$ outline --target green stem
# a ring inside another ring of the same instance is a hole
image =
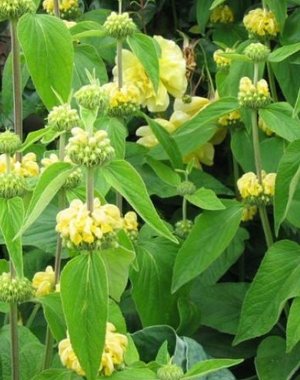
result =
[[[271,95],[274,101],[277,102],[278,102],[278,98],[276,86],[275,82],[275,78],[273,72],[273,71],[269,62],[267,62],[267,65],[268,79],[270,87]]]
[[[273,242],[273,238],[269,220],[268,217],[266,207],[265,205],[261,205],[259,208],[259,212],[263,228],[266,241],[267,245],[268,248],[272,246]]]
[[[254,63],[254,69],[253,82],[255,86],[257,85],[259,72],[259,67],[258,63]]]
[[[86,189],[87,206],[88,210],[92,213],[94,208],[94,169],[92,168],[87,168],[87,172]]]
[[[20,47],[17,35],[17,20],[10,21],[11,39],[12,62],[13,74],[12,76],[13,80],[13,91],[14,113],[14,129],[15,133],[19,136],[22,142],[23,134],[23,128],[22,124],[23,120],[22,90],[21,62],[20,59]],[[19,162],[21,159],[21,153],[17,153],[16,157]]]
[[[9,154],[5,154],[6,164],[6,172],[7,174],[10,173],[11,169],[11,163],[10,156]]]
[[[26,327],[29,329],[31,326],[39,310],[41,305],[38,302],[34,307],[31,313],[26,322]]]
[[[11,303],[10,306],[10,325],[11,347],[11,359],[12,367],[11,365],[12,371],[12,380],[20,380],[20,373],[19,352],[18,330],[18,312],[17,303]]]
[[[123,44],[121,39],[117,40],[117,63],[118,81],[118,86],[120,90],[123,86],[123,68],[122,51],[122,46]]]
[[[122,0],[118,0],[118,13],[121,14],[122,12]]]
[[[43,370],[45,370],[49,368],[51,366],[53,353],[53,349],[54,339],[48,326],[46,334],[46,346],[44,359],[43,364]]]
[[[59,4],[59,0],[54,0],[54,13],[56,17],[60,18],[60,11]]]
[[[186,221],[187,219],[187,201],[185,197],[183,197],[182,206],[182,217],[183,221]]]

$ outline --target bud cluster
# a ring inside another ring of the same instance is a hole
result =
[[[225,24],[230,23],[234,21],[234,15],[232,9],[227,5],[219,5],[212,10],[210,17],[210,21],[213,23],[218,23]]]
[[[220,126],[227,127],[236,126],[240,123],[241,119],[241,116],[240,111],[233,111],[226,115],[221,117],[218,119],[218,123]]]
[[[238,97],[240,105],[246,107],[254,109],[261,108],[269,104],[271,100],[268,84],[264,79],[259,80],[255,86],[249,77],[243,77],[240,81]]]
[[[177,191],[178,195],[183,196],[187,195],[191,195],[195,193],[196,189],[196,186],[190,181],[182,181],[177,187]]]
[[[68,104],[62,104],[62,105],[54,107],[51,111],[48,116],[48,125],[58,132],[63,132],[63,131],[67,132],[76,127],[79,126],[80,122],[79,114],[78,114],[77,110],[70,108],[72,107]]]
[[[108,83],[103,86],[103,89],[107,95],[109,100],[108,105],[108,115],[113,116],[119,117],[124,116],[122,117],[130,116],[137,112],[140,107],[140,95],[139,91],[137,87],[133,85],[125,85],[121,88],[118,87],[117,83]]]
[[[268,39],[276,36],[279,32],[279,26],[277,21],[273,12],[266,9],[258,8],[253,10],[252,10],[244,17],[243,21],[244,25],[248,32],[250,38],[254,37],[261,38],[266,38]]]
[[[33,13],[35,10],[35,4],[33,0],[1,0],[0,3],[0,19],[6,20],[7,19],[12,20],[16,20],[26,13]]]
[[[21,145],[21,141],[19,136],[13,132],[9,131],[6,131],[0,134],[0,154],[5,154],[12,155],[14,154],[20,149]]]
[[[29,300],[33,295],[33,289],[31,283],[28,279],[24,278],[12,278],[10,273],[2,273],[0,277],[0,302],[12,303],[23,302]]]
[[[220,49],[216,50],[213,55],[214,62],[216,63],[218,69],[222,71],[226,71],[228,70],[230,66],[232,61],[230,57],[226,57],[221,54],[226,53],[231,53],[235,51],[232,49],[227,48],[224,52],[222,49]]]
[[[186,220],[188,219],[179,221],[175,224],[175,229],[174,233],[178,236],[183,239],[187,238],[193,227],[193,222],[190,220]]]
[[[91,135],[86,131],[80,128],[73,128],[71,131],[72,135],[66,148],[66,152],[69,157],[74,163],[88,167],[92,167],[101,166],[108,162],[114,157],[114,150],[111,144],[106,131],[100,130]]]
[[[184,374],[182,368],[174,364],[168,364],[158,369],[157,374],[159,380],[179,380],[183,378]]]
[[[104,24],[104,27],[108,35],[117,39],[123,39],[133,34],[136,30],[136,26],[131,18],[127,12],[125,12],[121,14],[117,14],[116,12],[112,12],[107,18],[107,19]]]
[[[264,62],[266,61],[268,56],[270,52],[270,49],[265,45],[261,43],[250,43],[252,44],[248,45],[244,51],[245,55],[249,58],[255,63]]]
[[[59,0],[59,4],[60,18],[68,20],[73,19],[79,16],[81,12],[80,11],[79,0]],[[54,5],[54,0],[44,0],[43,3],[43,7],[45,11],[49,14],[53,15],[55,14]]]
[[[245,204],[243,209],[242,216],[241,220],[244,222],[253,220],[255,215],[256,215],[257,211],[257,207],[256,205],[252,206],[254,205]]]
[[[11,198],[18,197],[22,197],[25,193],[27,190],[26,182],[23,176],[13,172],[9,172],[11,173],[4,173],[0,174],[0,198],[10,199]]]
[[[108,101],[107,96],[100,85],[96,82],[84,86],[79,89],[74,95],[75,98],[78,104],[82,107],[89,110],[106,110]]]

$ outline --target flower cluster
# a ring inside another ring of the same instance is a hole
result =
[[[240,81],[238,97],[240,105],[245,107],[254,108],[254,109],[263,107],[269,104],[271,100],[270,95],[268,84],[266,80],[262,79],[258,81],[256,85],[251,81],[251,79],[247,77],[243,77]]]
[[[124,215],[123,226],[124,229],[130,239],[134,242],[136,241],[138,234],[138,225],[137,214],[131,210]]]
[[[116,12],[112,12],[107,18],[103,26],[108,34],[109,35],[117,39],[123,39],[133,34],[137,29],[133,21],[129,16],[130,15],[126,12],[125,12],[121,14],[117,14]]]
[[[94,198],[94,209],[91,213],[85,204],[80,200],[76,199],[71,202],[70,207],[59,212],[57,216],[57,222],[56,231],[59,232],[65,245],[70,248],[74,247],[80,249],[93,249],[104,248],[108,246],[112,246],[117,244],[116,236],[116,232],[123,227],[123,220],[121,216],[120,211],[117,206],[110,204],[101,205],[99,198]]]
[[[80,14],[79,0],[59,0],[59,6],[60,16],[65,19],[72,19],[78,17]],[[50,14],[54,15],[55,11],[54,10],[54,0],[44,0],[43,3],[43,7],[46,12]]]
[[[181,220],[177,222],[176,221],[174,233],[181,238],[184,239],[188,236],[191,231],[193,227],[193,221],[189,220],[185,219],[187,220]]]
[[[33,177],[38,176],[39,172],[39,167],[36,160],[37,160],[36,155],[33,153],[27,153],[27,154],[23,156],[21,161],[16,161],[16,157],[11,157],[10,160],[10,170],[11,172],[19,175],[26,178],[29,177]],[[5,154],[1,154],[3,155],[0,155],[0,174],[5,173],[7,170],[7,159]]]
[[[108,114],[112,116],[129,116],[133,114],[138,111],[140,104],[140,98],[138,88],[134,85],[130,84],[126,84],[119,89],[117,82],[112,82],[114,83],[109,83],[102,86],[103,89],[107,95],[108,99]]]
[[[32,285],[35,291],[35,295],[39,297],[45,296],[54,291],[55,287],[55,273],[52,267],[53,266],[47,266],[44,272],[36,272],[32,280]]]
[[[251,204],[257,204],[260,202],[269,203],[274,195],[275,189],[276,173],[270,173],[266,174],[263,170],[262,172],[262,183],[260,183],[258,178],[256,174],[252,172],[245,173],[237,182],[238,189],[241,195],[242,199],[246,201]]]
[[[59,106],[55,106],[51,111],[48,116],[48,125],[58,132],[66,131],[66,132],[71,130],[73,128],[79,126],[80,122],[79,114],[78,114],[77,110],[70,108],[72,107],[68,104],[64,104]]]
[[[236,126],[241,120],[241,116],[240,111],[233,111],[226,115],[219,118],[218,120],[218,124],[224,127]]]
[[[128,50],[123,49],[122,53],[123,63],[123,79],[124,85],[135,85],[138,91],[139,100],[138,103],[148,108],[152,112],[161,112],[166,110],[169,104],[169,97],[168,93],[175,97],[179,98],[183,96],[187,88],[186,67],[186,63],[182,51],[173,41],[165,39],[160,36],[154,36],[155,41],[159,44],[161,55],[159,61],[159,72],[160,78],[157,93],[154,89],[153,85],[142,64],[134,54]],[[113,68],[114,80],[117,81],[118,75],[117,67]]]
[[[257,206],[253,205],[245,204],[243,209],[242,216],[241,220],[244,222],[253,220],[253,219],[257,212]]]
[[[1,0],[0,5],[0,19],[13,19],[11,20],[19,19],[23,14],[27,13],[31,13],[35,11],[35,4],[33,0]]]
[[[252,10],[244,17],[243,21],[244,25],[248,32],[250,37],[267,38],[275,37],[279,32],[279,26],[273,12],[265,9],[258,8],[253,10]]]
[[[137,141],[137,143],[144,146],[148,148],[151,148],[155,146],[159,143],[157,139],[149,126],[142,126],[137,129],[136,134],[139,138],[140,137]],[[155,121],[169,133],[173,133],[176,129],[175,125],[171,122],[167,120],[159,118],[156,118]]]
[[[116,370],[121,367],[124,361],[124,354],[126,350],[128,344],[128,340],[126,336],[122,334],[116,332],[116,328],[112,323],[108,322],[106,328],[106,333],[104,351],[102,355],[100,367],[99,372],[105,376],[110,376]],[[61,341],[58,346],[59,354],[62,364],[69,369],[75,371],[78,375],[82,376],[86,375],[84,371],[81,367],[77,357],[73,350],[69,337]]]
[[[72,135],[66,148],[66,152],[69,157],[74,163],[88,167],[100,166],[106,163],[111,160],[114,156],[114,150],[111,144],[106,131],[100,130],[91,135],[83,129],[79,128],[73,128],[71,131]]]
[[[220,23],[225,24],[230,23],[234,21],[234,15],[232,9],[227,5],[219,5],[212,10],[210,17],[210,21],[213,23]]]
[[[222,55],[225,52],[225,53],[229,53],[234,51],[235,50],[231,49],[228,48],[223,51],[222,49],[218,49],[214,52],[213,57],[218,69],[224,71],[226,71],[230,66],[232,61],[230,57],[226,57]]]
[[[25,178],[15,173],[3,173],[1,174],[0,175],[0,198],[10,199],[11,198],[18,197],[22,197],[25,193],[27,189]]]
[[[63,187],[65,189],[72,189],[76,187],[80,182],[82,178],[82,172],[80,168],[76,168],[68,177]],[[60,162],[59,158],[55,153],[51,153],[49,156],[42,159],[41,162],[42,165],[41,172],[45,170],[46,168],[55,163]],[[64,162],[68,163],[72,163],[71,159],[67,156],[64,157]]]
[[[25,278],[12,278],[10,273],[3,272],[0,276],[0,301],[9,303],[14,302],[23,302],[31,298],[33,294],[32,286],[29,280]]]

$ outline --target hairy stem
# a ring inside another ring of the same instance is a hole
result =
[[[51,366],[53,353],[53,349],[54,339],[48,326],[46,334],[46,343],[45,354],[43,364],[43,370],[47,369]]]
[[[187,219],[187,201],[185,197],[183,197],[182,206],[182,217],[183,221],[186,221]]]
[[[18,312],[17,303],[11,303],[10,306],[10,325],[11,347],[11,360],[12,380],[20,380],[20,373],[19,352],[18,330]]]
[[[120,40],[117,40],[117,63],[118,81],[118,86],[120,90],[123,86],[123,68],[122,51],[122,40],[118,39]]]
[[[261,173],[262,169],[262,165],[260,148],[259,137],[258,128],[257,115],[257,111],[252,109],[251,113],[252,133],[253,142],[254,156],[255,161],[256,173],[260,183],[262,183],[262,177]]]
[[[56,17],[60,18],[60,11],[59,4],[59,0],[54,0],[54,12]]]
[[[94,204],[94,169],[92,168],[87,168],[86,190],[87,206],[87,207],[91,214],[93,212]]]
[[[14,129],[15,133],[19,136],[22,142],[23,134],[23,128],[22,124],[23,120],[22,90],[22,79],[21,70],[20,51],[20,47],[17,35],[17,20],[10,21],[11,40],[12,62],[13,73],[12,77],[13,81],[13,92],[14,114]],[[21,154],[17,152],[16,157],[19,162],[21,159]]]

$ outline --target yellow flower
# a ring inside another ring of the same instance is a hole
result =
[[[39,167],[36,161],[36,155],[33,153],[27,153],[27,154],[23,156],[21,162],[16,161],[15,157],[11,158],[10,159],[11,172],[12,172],[19,175],[23,177],[34,177],[38,175],[39,173]],[[5,173],[6,171],[6,157],[4,154],[0,155],[0,174]]]
[[[220,5],[218,6],[212,10],[210,17],[210,21],[213,23],[224,23],[222,24],[230,23],[234,21],[234,15],[232,9],[227,5]]]
[[[258,179],[255,173],[251,172],[248,172],[243,175],[237,182],[238,189],[240,193],[242,198],[245,199],[251,197],[259,197],[263,192],[263,188]]]
[[[137,143],[144,146],[148,148],[152,148],[158,144],[158,140],[156,138],[154,134],[149,126],[142,126],[137,129],[136,134],[136,135],[140,137],[137,141]],[[170,134],[175,131],[176,128],[173,123],[167,120],[159,118],[156,118],[155,121],[166,130]]]
[[[160,76],[159,86],[157,92],[155,92],[152,84],[143,66],[135,55],[129,51],[124,49],[122,52],[123,60],[123,80],[125,85],[133,85],[139,90],[139,104],[147,107],[152,112],[158,112],[165,111],[169,104],[169,97],[168,93],[175,97],[181,97],[185,92],[187,87],[186,70],[186,63],[181,50],[173,41],[165,39],[159,36],[154,36],[161,49],[161,56],[159,60]],[[115,81],[117,80],[118,74],[117,66],[113,71]]]
[[[194,160],[194,163],[195,167],[201,168],[201,164],[208,165],[206,166],[211,166],[213,165],[214,153],[214,146],[210,143],[209,142],[200,146],[194,151],[190,153],[183,158],[183,162],[185,163],[189,163],[190,161]]]
[[[262,172],[262,183],[264,194],[268,196],[273,197],[275,192],[275,185],[276,177],[276,173],[270,173],[266,174],[265,172]]]
[[[258,125],[261,130],[268,136],[272,136],[274,133],[267,125],[262,118],[259,118]]]
[[[248,221],[253,220],[253,219],[257,212],[257,206],[244,205],[246,206],[243,209],[242,215],[242,219],[241,220],[245,222]]]
[[[225,127],[226,126],[231,126],[236,124],[240,121],[241,117],[240,111],[234,111],[232,112],[219,118],[218,120],[218,124]]]
[[[36,292],[36,296],[40,297],[48,294],[54,291],[55,281],[55,273],[52,267],[53,266],[47,266],[45,271],[43,272],[36,272],[33,278],[32,283],[33,288],[35,288]]]
[[[99,372],[105,376],[110,376],[119,366],[123,364],[124,360],[124,353],[126,350],[128,344],[128,340],[126,336],[122,334],[117,333],[115,326],[111,323],[107,321],[106,329],[106,333],[104,350],[101,358],[101,362]],[[77,357],[74,352],[69,338],[67,333],[67,338],[63,340],[59,343],[58,348],[60,359],[63,365],[69,369],[74,371],[81,376],[85,376],[85,373],[81,367]]]
[[[71,202],[70,207],[59,212],[57,216],[57,222],[56,231],[59,232],[65,244],[69,247],[73,246],[84,249],[92,249],[99,248],[108,244],[115,244],[114,235],[110,235],[123,227],[123,219],[121,218],[120,211],[117,206],[109,204],[101,205],[99,198],[94,198],[94,209],[92,213],[87,209],[87,205],[77,198]]]
[[[246,77],[242,77],[240,81],[238,97],[240,105],[243,106],[253,108],[259,108],[264,106],[268,104],[271,99],[267,81],[262,79],[255,85],[250,78]]]
[[[131,211],[129,212],[127,212],[124,216],[124,228],[129,231],[133,231],[132,230],[136,231],[138,230],[138,226],[137,215],[135,212]]]
[[[272,37],[276,36],[279,32],[279,26],[276,20],[275,16],[273,12],[265,9],[258,8],[253,10],[252,10],[244,17],[243,22],[245,27],[250,35],[261,37]]]
[[[135,104],[139,104],[140,99],[139,95],[139,91],[137,87],[136,86],[132,84],[128,84],[124,85],[121,89],[119,88],[117,83],[113,82],[115,83],[108,83],[102,86],[103,90],[106,92],[109,97],[109,103],[110,107],[116,107],[129,103]]]
[[[224,53],[230,53],[234,52],[234,50],[229,48],[226,48],[225,51],[221,49],[216,50],[213,55],[213,58],[216,64],[218,69],[223,70],[225,70],[229,68],[231,64],[232,59],[230,57],[226,57],[221,54]]]
[[[65,17],[67,18],[71,17],[75,17],[79,15],[79,1],[77,0],[59,0],[59,9],[61,13],[61,17]],[[54,14],[54,0],[44,0],[43,3],[43,7],[46,12],[50,14]]]

